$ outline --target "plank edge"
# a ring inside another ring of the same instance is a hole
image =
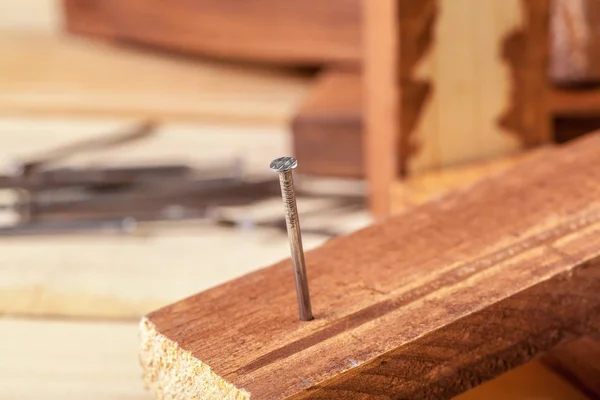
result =
[[[199,398],[206,400],[250,400],[250,394],[244,390],[236,387],[212,371],[211,367],[196,358],[188,351],[182,349],[174,342],[158,332],[155,325],[146,317],[142,317],[139,327],[141,342],[140,357],[143,379],[148,390],[157,398],[166,399]]]

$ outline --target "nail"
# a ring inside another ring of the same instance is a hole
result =
[[[300,315],[300,319],[304,321],[309,321],[314,318],[312,313],[303,248],[295,193],[293,179],[292,170],[297,167],[297,159],[290,157],[282,157],[271,161],[270,168],[278,173],[284,204],[288,236],[290,243],[291,256],[293,265],[296,288]]]

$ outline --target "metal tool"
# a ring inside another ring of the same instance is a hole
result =
[[[157,126],[153,121],[144,121],[136,126],[132,129],[114,134],[104,135],[101,137],[84,140],[50,149],[37,156],[30,157],[30,159],[25,161],[13,160],[5,167],[5,172],[8,176],[19,177],[27,177],[35,171],[49,164],[83,152],[89,152],[108,149],[147,138],[154,134]]]
[[[282,157],[276,159],[271,162],[270,167],[274,171],[278,172],[282,196],[284,202],[287,230],[290,243],[290,247],[293,266],[300,315],[300,319],[304,321],[309,321],[313,319],[305,262],[295,193],[294,187],[292,170],[297,167],[297,159],[290,157]]]

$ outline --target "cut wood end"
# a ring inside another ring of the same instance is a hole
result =
[[[156,399],[190,399],[195,398],[207,400],[250,400],[250,394],[243,389],[239,389],[213,372],[210,367],[192,356],[190,352],[182,349],[174,342],[158,332],[154,324],[145,317],[140,321],[140,334],[141,338],[140,361],[146,386],[152,393]]]

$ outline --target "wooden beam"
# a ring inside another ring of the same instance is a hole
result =
[[[398,159],[401,113],[400,88],[398,84],[400,40],[399,29],[399,0],[383,0],[377,1],[363,0],[363,15],[365,56],[363,61],[364,75],[363,79],[364,103],[364,120],[363,150],[365,175],[369,185],[369,199],[371,211],[376,218],[386,217],[390,212],[389,190],[391,184],[398,176]]]
[[[344,68],[329,68],[320,73],[309,94],[292,122],[293,146],[294,155],[302,161],[302,174],[308,174],[341,177],[360,178],[364,177],[362,147],[362,80],[360,69],[356,66]]]
[[[600,328],[600,242],[599,165],[600,134],[584,137],[556,151],[544,152],[464,191],[455,192],[356,233],[329,241],[323,246],[306,254],[315,320],[307,323],[298,320],[289,259],[151,313],[142,322],[142,363],[147,384],[158,397],[166,398],[243,399],[320,399],[449,398],[521,364],[565,339],[587,333],[597,336]]]
[[[289,64],[321,64],[330,62],[357,61],[361,58],[360,49],[360,0],[307,0],[299,2],[284,0],[199,0],[193,1],[173,0],[166,3],[160,0],[64,0],[67,29],[72,32],[98,36],[121,41],[136,42],[156,47],[196,54],[200,54],[225,58]]]

